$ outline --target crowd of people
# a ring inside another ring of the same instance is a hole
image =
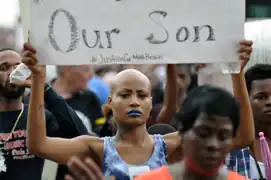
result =
[[[22,52],[18,52],[14,49],[7,47],[0,48],[0,180],[101,180],[105,179],[128,180],[193,180],[197,179],[216,180],[224,179],[235,180],[249,179],[256,180],[271,180],[266,170],[267,166],[264,162],[260,146],[259,132],[263,132],[271,149],[271,133],[269,129],[271,117],[271,65],[262,63],[246,67],[251,58],[253,50],[253,41],[243,40],[236,45],[241,68],[240,74],[231,74],[231,84],[222,85],[233,87],[233,93],[217,84],[208,84],[198,85],[198,77],[201,70],[209,66],[209,64],[180,64],[108,65],[55,66],[52,70],[40,63],[36,54],[37,50],[29,43],[25,43]],[[22,63],[31,70],[31,76],[22,82],[11,82],[10,75]],[[46,160],[56,162],[58,166],[56,176],[52,179],[42,178]]]

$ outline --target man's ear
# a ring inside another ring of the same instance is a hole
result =
[[[112,99],[110,95],[108,98],[108,103],[107,103],[109,108],[112,109]]]
[[[153,98],[151,96],[151,111],[153,107],[152,100]]]

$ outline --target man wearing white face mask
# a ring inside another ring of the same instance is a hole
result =
[[[18,180],[41,179],[44,161],[29,153],[26,143],[26,139],[27,133],[26,134],[28,111],[28,105],[22,103],[23,96],[25,87],[29,85],[21,83],[20,86],[10,82],[10,74],[17,66],[21,64],[21,57],[18,53],[11,49],[0,49],[0,180]],[[47,134],[56,137],[61,137],[72,138],[84,134],[88,134],[84,126],[76,115],[73,111],[71,113],[68,108],[66,112],[61,114],[58,107],[61,103],[59,99],[58,97],[54,96],[54,92],[51,87],[46,85],[45,89],[46,89],[45,95],[47,106],[52,108],[52,113],[46,111],[45,117],[48,124],[48,129]],[[55,103],[55,101],[60,102],[60,103]]]

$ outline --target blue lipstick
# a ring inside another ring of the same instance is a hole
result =
[[[128,116],[133,117],[138,117],[142,115],[141,111],[137,110],[132,110],[128,112]]]

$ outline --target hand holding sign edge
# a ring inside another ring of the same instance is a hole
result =
[[[36,54],[37,51],[36,50],[30,43],[25,43],[23,48],[22,57],[22,61],[32,72],[32,76],[37,76],[44,77],[45,79],[46,75],[46,70],[45,65],[42,65],[38,64],[38,60]]]

